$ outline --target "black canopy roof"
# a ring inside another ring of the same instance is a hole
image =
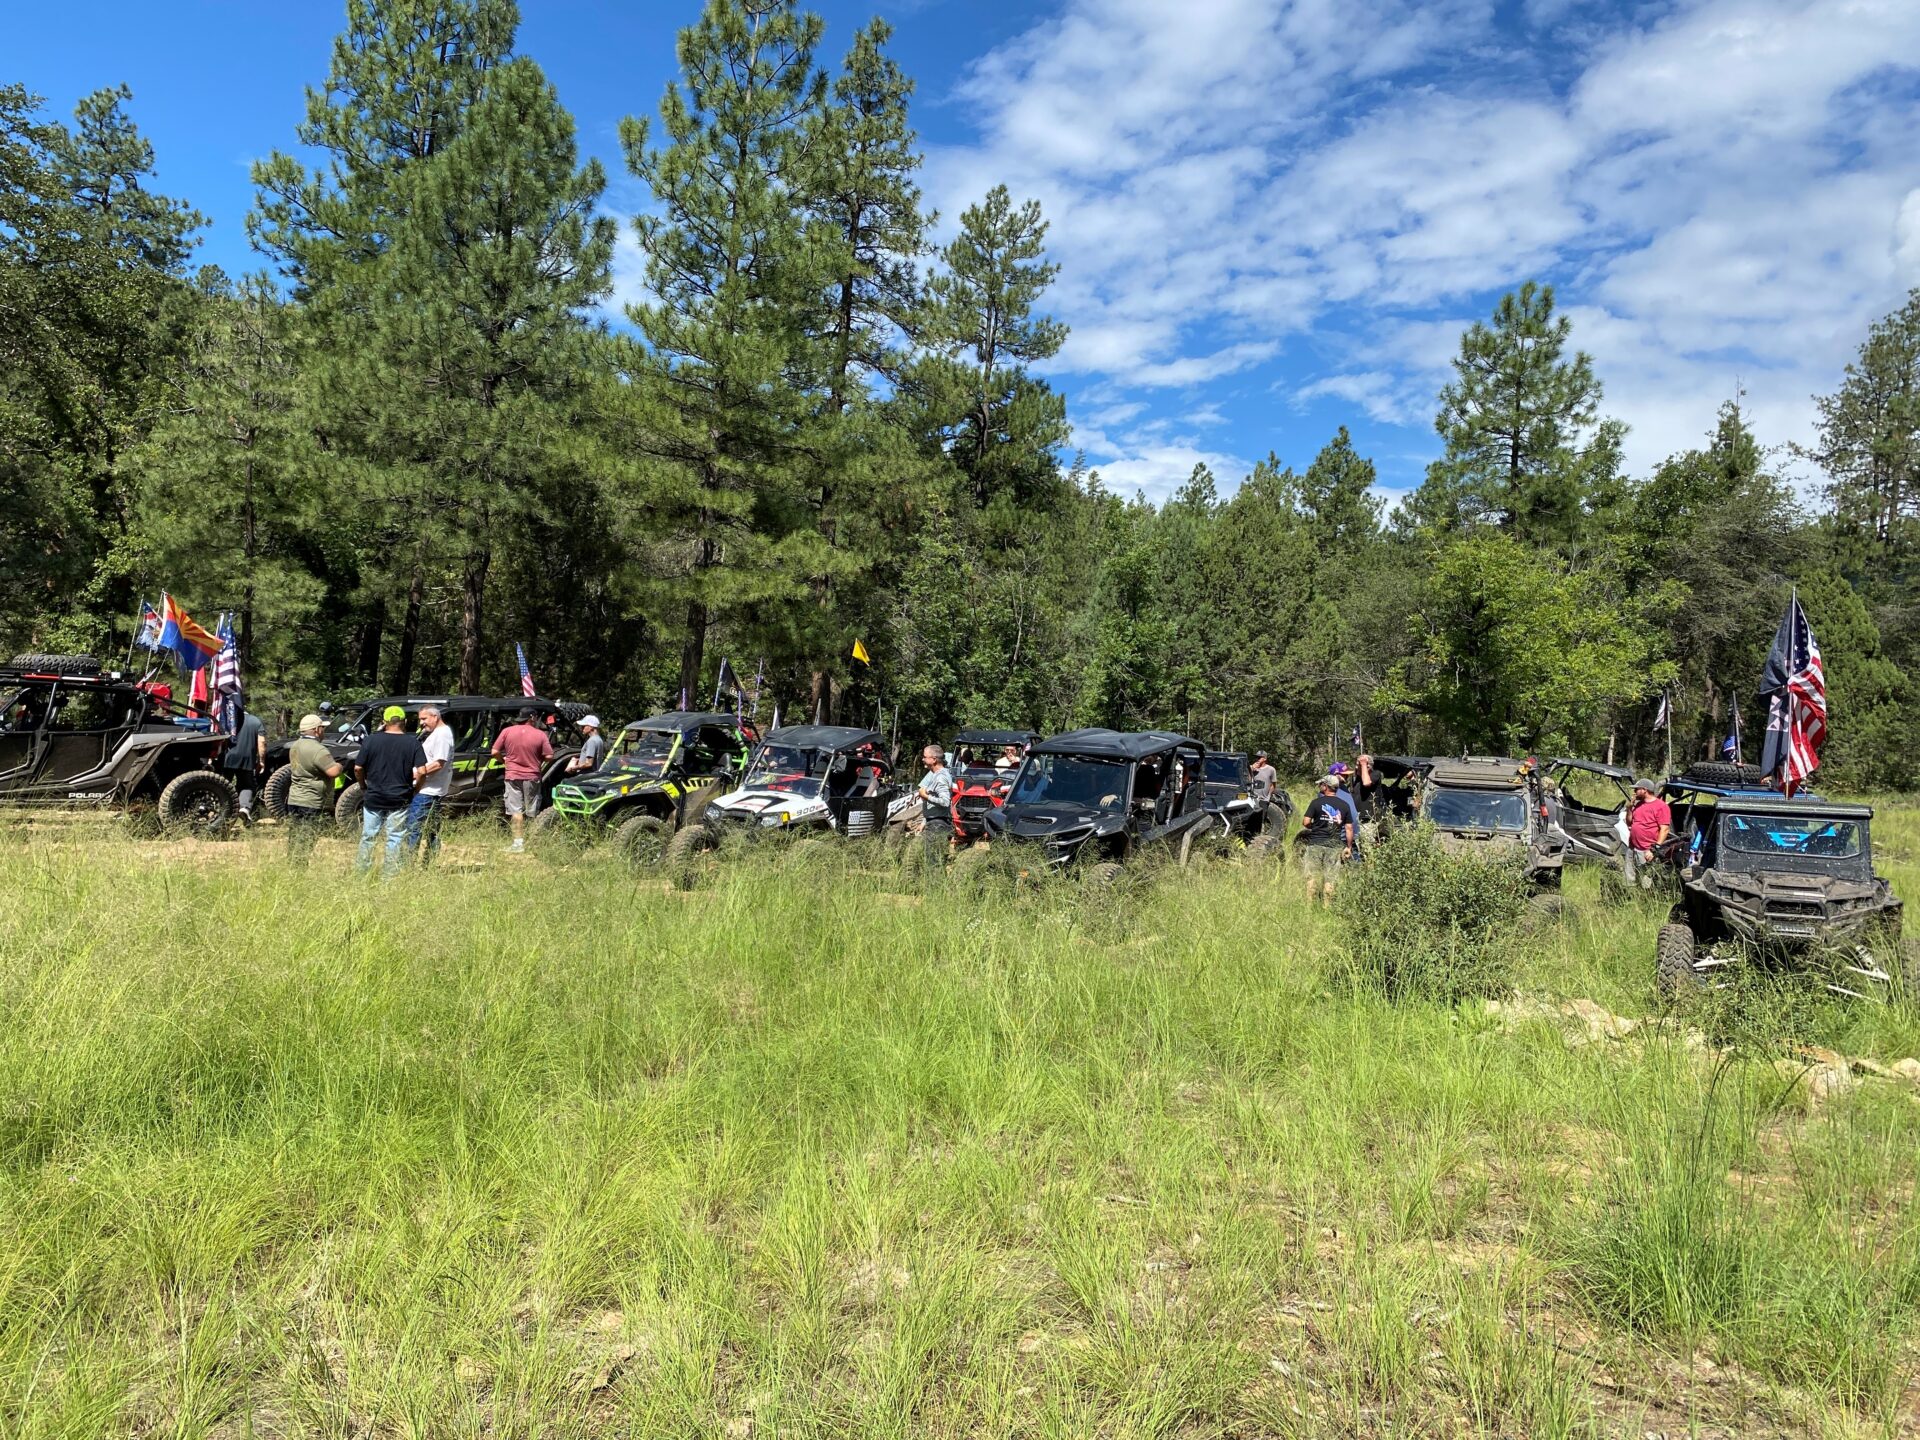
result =
[[[1204,751],[1201,742],[1173,732],[1120,732],[1108,729],[1092,728],[1068,732],[1048,738],[1033,749],[1034,754],[1062,754],[1131,761],[1143,759],[1177,748]]]
[[[731,713],[717,712],[689,712],[675,711],[657,715],[629,723],[623,729],[630,731],[688,731],[704,725],[713,725],[731,729],[737,728],[740,718]]]
[[[785,726],[764,736],[767,743],[810,750],[841,751],[854,749],[870,742],[876,749],[885,750],[884,737],[876,731],[854,727],[811,725]]]
[[[1024,747],[1032,744],[1039,738],[1034,732],[1006,729],[963,728],[953,738],[952,745],[956,748],[962,745],[982,745],[1003,746],[1016,745]]]
[[[1548,762],[1548,767],[1561,766],[1592,773],[1616,780],[1629,781],[1635,778],[1632,770],[1595,761],[1566,757],[1556,757]]]

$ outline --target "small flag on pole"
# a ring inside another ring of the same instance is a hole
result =
[[[161,621],[159,613],[151,603],[142,601],[140,620],[135,633],[135,645],[152,652],[165,648],[160,641]]]
[[[1670,700],[1668,692],[1662,691],[1652,728],[1657,732],[1668,728],[1671,721],[1671,711]]]
[[[160,615],[161,624],[158,640],[160,647],[172,650],[181,670],[196,672],[204,668],[221,647],[219,639],[194,621],[170,595],[163,591]]]
[[[1362,727],[1356,723],[1350,733],[1350,745],[1357,749],[1364,748]]]
[[[521,692],[524,697],[533,698],[536,694],[536,689],[522,645],[516,641],[515,646],[517,668],[521,685]]]
[[[852,658],[864,664],[871,664],[870,654],[864,644],[863,640],[856,638],[851,651]]]
[[[212,662],[210,683],[215,701],[219,728],[230,735],[238,732],[243,710],[240,701],[241,682],[237,658],[237,645],[230,612],[223,612],[216,630],[221,645]]]
[[[716,680],[713,705],[717,709],[722,693],[731,692],[738,704],[740,693],[740,683],[736,674],[732,671],[729,661],[723,657]]]

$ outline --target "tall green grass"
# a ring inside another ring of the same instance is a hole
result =
[[[835,850],[731,867],[692,893],[637,879],[605,856],[509,859],[491,829],[457,831],[444,866],[387,884],[354,881],[337,841],[291,873],[268,829],[227,844],[174,847],[62,824],[11,829],[0,866],[0,1435],[1477,1435],[1641,1434],[1680,1417],[1751,1433],[1770,1423],[1897,1434],[1912,1422],[1920,1106],[1889,1085],[1803,1115],[1762,1055],[1710,1066],[1679,1040],[1574,1048],[1547,1022],[1502,1029],[1476,1007],[1328,986],[1335,925],[1286,873],[1204,866],[1113,894],[904,881],[869,853]],[[1529,949],[1519,984],[1650,1013],[1652,911],[1603,908],[1591,875],[1573,877],[1574,914]],[[1881,1042],[1883,1059],[1920,1049],[1914,1016],[1818,1010],[1821,1043]],[[1675,1380],[1708,1353],[1739,1385]]]

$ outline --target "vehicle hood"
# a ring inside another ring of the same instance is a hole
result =
[[[709,813],[717,812],[739,816],[756,816],[770,812],[786,811],[798,814],[826,809],[824,800],[771,789],[754,789],[734,793],[716,800],[709,806]]]
[[[620,769],[610,770],[601,769],[566,781],[556,787],[584,797],[595,797],[608,794],[626,794],[658,788],[662,782],[662,777],[636,771]]]
[[[1028,805],[1002,807],[997,814],[999,831],[1011,838],[1044,841],[1050,838],[1092,830],[1105,834],[1120,829],[1124,823],[1123,815],[1089,806],[1067,803],[1039,803]]]

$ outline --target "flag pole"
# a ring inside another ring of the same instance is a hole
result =
[[[1670,777],[1673,773],[1673,718],[1672,707],[1670,699],[1663,695],[1663,705],[1666,715],[1666,765],[1665,774]]]

